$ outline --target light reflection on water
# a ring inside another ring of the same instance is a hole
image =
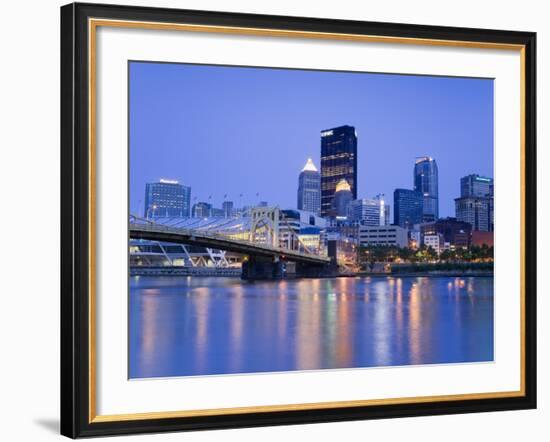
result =
[[[130,279],[130,377],[135,378],[360,367],[488,361],[493,360],[493,277],[454,278],[440,277],[302,279],[278,281],[246,282],[233,278],[143,277]]]

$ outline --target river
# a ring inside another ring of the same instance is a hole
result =
[[[237,278],[169,277],[138,277],[130,277],[129,314],[129,378],[137,378],[363,367],[492,361],[493,357],[493,277],[375,277],[285,280],[279,281],[244,282]]]

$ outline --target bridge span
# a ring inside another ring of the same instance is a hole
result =
[[[228,251],[244,255],[247,259],[243,262],[242,279],[276,279],[284,277],[285,262],[295,262],[296,276],[306,277],[310,276],[314,277],[325,275],[331,263],[331,258],[325,256],[289,249],[268,244],[233,238],[230,236],[205,230],[200,230],[164,225],[149,221],[141,223],[139,219],[130,219],[129,230],[130,238],[167,242],[179,244],[194,245],[208,248]]]

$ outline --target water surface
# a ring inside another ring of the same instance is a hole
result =
[[[301,370],[489,361],[493,360],[493,277],[373,277],[244,282],[237,278],[157,277],[140,277],[130,278],[129,377],[135,378]]]

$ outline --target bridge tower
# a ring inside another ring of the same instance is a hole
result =
[[[279,225],[280,211],[278,207],[256,207],[251,209],[250,214],[252,220],[250,230],[250,240],[255,243],[268,245],[274,247],[279,247]]]

